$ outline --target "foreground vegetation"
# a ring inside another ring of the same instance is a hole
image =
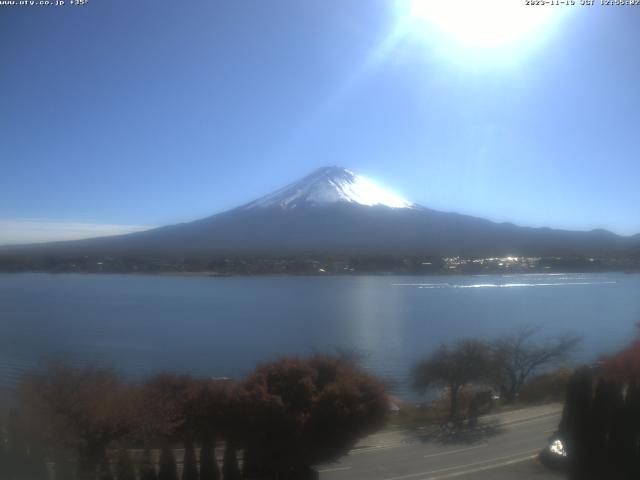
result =
[[[181,479],[186,480],[238,480],[243,478],[278,479],[312,479],[311,465],[333,460],[347,452],[360,437],[376,430],[384,424],[389,408],[384,385],[343,358],[319,355],[308,359],[289,358],[259,366],[253,374],[237,385],[226,379],[196,379],[185,375],[161,374],[140,385],[125,384],[113,371],[53,365],[26,378],[19,392],[22,410],[9,414],[4,431],[0,461],[0,478],[15,480],[43,480],[49,478],[45,461],[54,464],[54,480],[134,479],[137,471],[142,480],[176,480],[178,476],[175,454],[177,447],[183,451]],[[216,444],[224,447],[223,462],[219,465],[214,448]]]
[[[593,366],[572,371],[548,368],[561,363],[580,341],[572,335],[540,341],[534,328],[523,328],[489,342],[467,339],[440,347],[413,369],[414,387],[419,391],[440,387],[439,394],[428,407],[412,407],[388,396],[385,385],[356,366],[355,357],[345,353],[338,356],[316,355],[310,358],[286,358],[260,366],[239,384],[224,378],[194,378],[187,375],[159,374],[138,385],[126,383],[112,370],[50,365],[26,377],[17,391],[17,408],[0,419],[0,480],[187,480],[298,479],[317,478],[311,466],[334,461],[351,450],[359,439],[386,425],[391,404],[400,403],[400,412],[394,415],[394,425],[420,426],[422,435],[430,429],[441,434],[475,432],[479,415],[488,411],[496,399],[503,409],[547,401],[566,400],[559,433],[566,451],[571,479],[640,479],[640,341]]]
[[[577,480],[630,480],[640,478],[640,340],[621,352],[603,360],[599,365],[590,368],[584,367],[575,372],[568,385],[565,406],[559,429],[559,436],[564,444],[565,454],[568,461],[569,478]]]

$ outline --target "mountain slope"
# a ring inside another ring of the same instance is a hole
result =
[[[213,255],[246,255],[345,254],[471,256],[618,256],[637,251],[640,241],[637,237],[622,237],[603,230],[583,232],[521,227],[510,224],[501,224],[474,217],[436,211],[414,204],[384,190],[365,178],[339,167],[328,167],[319,170],[297,182],[248,204],[201,220],[120,236],[10,248],[11,252],[36,253],[55,255],[137,255],[160,256]]]

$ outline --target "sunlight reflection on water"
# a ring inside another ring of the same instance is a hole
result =
[[[134,380],[164,369],[198,375],[240,378],[253,370],[256,363],[281,356],[353,350],[360,354],[363,368],[394,381],[396,394],[411,395],[407,380],[413,364],[442,344],[464,337],[491,339],[524,324],[541,326],[544,337],[573,332],[585,337],[575,361],[591,361],[596,355],[624,345],[635,333],[634,323],[640,319],[640,275],[608,274],[563,274],[544,275],[434,276],[235,277],[223,278],[173,277],[126,275],[56,275],[34,274],[0,276],[0,386],[14,383],[31,366],[54,357],[78,364],[113,366]]]

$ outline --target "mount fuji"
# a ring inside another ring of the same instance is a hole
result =
[[[176,257],[187,256],[249,256],[272,255],[343,255],[364,254],[368,255],[501,256],[618,256],[640,252],[640,237],[623,237],[604,230],[574,231],[522,227],[507,223],[496,223],[485,219],[433,210],[411,202],[383,189],[373,182],[344,168],[326,166],[292,184],[240,207],[199,220],[125,235],[43,244],[0,248],[0,254],[14,253],[68,256],[88,255]]]
[[[391,208],[416,208],[416,205],[384,190],[369,180],[346,169],[338,167],[324,167],[296,182],[244,206],[243,209],[254,209],[274,207],[285,209],[292,209],[298,207],[324,206],[334,204],[345,203],[364,206],[383,206]]]

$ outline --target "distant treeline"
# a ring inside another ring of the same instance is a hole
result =
[[[482,258],[386,255],[353,255],[337,256],[315,255],[277,256],[189,256],[185,257],[107,256],[54,256],[0,255],[0,272],[57,272],[160,273],[199,273],[215,275],[253,275],[272,274],[313,275],[382,274],[387,273],[412,275],[427,274],[485,274],[563,272],[598,272],[613,271],[640,272],[640,258],[544,257],[540,258],[522,257]]]

